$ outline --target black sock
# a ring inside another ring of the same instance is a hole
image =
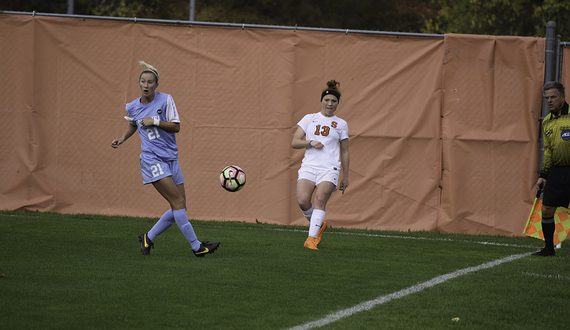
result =
[[[553,217],[552,219],[543,219],[542,226],[545,242],[545,246],[547,250],[552,251],[554,250],[553,237],[555,230],[555,225]],[[544,220],[551,220],[552,222],[548,221],[550,222],[545,223]]]

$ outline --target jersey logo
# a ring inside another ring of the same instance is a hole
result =
[[[561,133],[561,138],[566,141],[570,139],[570,131],[566,130],[563,130]]]
[[[162,114],[162,110],[160,109],[158,109],[157,112],[159,115]]]

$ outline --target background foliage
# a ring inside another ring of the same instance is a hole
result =
[[[557,25],[556,33],[562,36],[562,40],[570,40],[570,23],[563,18],[570,15],[570,0],[382,0],[337,0],[333,1],[313,0],[196,0],[195,17],[197,21],[277,25],[387,31],[436,33],[440,34],[449,33],[526,36],[545,37],[545,26],[548,21],[554,21]],[[74,14],[182,20],[188,20],[190,0],[74,0]],[[0,6],[0,10],[45,12],[50,13],[66,13],[68,0],[4,0]]]
[[[570,24],[564,18],[570,14],[570,1],[566,0],[559,1],[553,0],[438,0],[439,10],[435,18],[427,18],[422,32],[437,33],[456,33],[498,35],[531,36],[544,37],[546,23],[553,20],[557,26],[556,33],[562,36],[563,41],[569,39]]]

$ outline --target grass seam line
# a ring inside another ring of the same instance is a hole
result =
[[[401,239],[424,240],[437,241],[456,242],[471,243],[483,245],[503,246],[508,247],[529,248],[533,249],[537,249],[537,246],[533,245],[528,245],[512,244],[502,243],[483,241],[461,240],[452,239],[448,238],[434,238],[422,237],[408,236],[392,235],[380,234],[358,233],[345,232],[333,231],[335,232],[328,231],[326,235],[349,235],[370,237],[389,238]],[[262,230],[278,231],[289,232],[307,232],[307,229],[296,229],[274,228],[263,228]],[[222,226],[208,226],[214,228],[226,228],[228,227]],[[249,226],[245,229],[257,229],[257,228]]]
[[[352,307],[332,313],[319,320],[313,321],[287,329],[289,330],[306,330],[323,326],[360,312],[369,310],[379,305],[383,304],[392,300],[401,298],[445,282],[460,276],[473,272],[494,267],[504,263],[513,261],[531,255],[531,253],[513,255],[476,266],[466,268],[436,277],[430,280],[407,288],[394,293],[378,297],[372,300],[366,301]]]
[[[512,244],[481,241],[459,240],[444,238],[439,239],[433,238],[422,237],[408,236],[392,235],[378,234],[360,233],[342,232],[334,232],[328,231],[327,235],[335,234],[344,235],[351,235],[371,237],[389,238],[404,239],[423,240],[442,241],[457,242],[472,243],[483,245],[503,246],[508,247],[515,247],[536,249],[538,247],[533,245],[528,245]],[[263,230],[279,231],[294,232],[307,232],[307,229],[295,229],[273,228],[263,228]],[[31,214],[17,215],[9,214],[11,215],[0,214],[0,216],[26,216],[37,217],[37,214]],[[208,227],[215,228],[227,228],[226,226],[208,225]],[[247,229],[254,229],[254,227],[248,226]],[[203,221],[207,222],[209,220],[196,220],[199,221]],[[195,224],[193,225],[199,228],[199,225]],[[197,219],[193,219],[189,221],[191,222]]]

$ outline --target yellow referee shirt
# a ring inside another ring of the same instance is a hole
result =
[[[570,166],[570,124],[569,105],[565,102],[561,109],[555,113],[551,113],[546,116],[542,123],[544,144],[544,155],[542,167],[540,173],[540,177],[547,179],[552,166]]]

